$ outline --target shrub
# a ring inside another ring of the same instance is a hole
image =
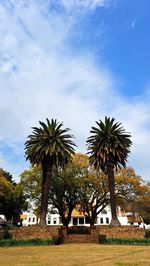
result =
[[[4,239],[0,240],[0,246],[4,246],[2,247],[9,246],[41,246],[50,245],[54,245],[58,244],[58,238],[56,242],[56,239],[40,239],[36,238],[34,239],[26,240],[22,240],[8,239]]]
[[[150,239],[149,238],[145,239],[131,238],[108,238],[106,243],[109,244],[114,245],[112,244],[127,245],[140,245],[138,246],[148,245],[149,247],[150,243]]]
[[[2,239],[12,239],[12,235],[8,228],[5,228],[3,231],[2,235]]]
[[[3,239],[1,240],[0,241],[0,246],[2,247],[13,246],[17,246],[16,243],[17,245],[16,240],[10,239]]]
[[[148,238],[150,238],[150,230],[147,230],[145,233],[145,237]]]
[[[106,244],[107,242],[106,235],[104,234],[99,234],[98,237],[98,243],[101,244]]]

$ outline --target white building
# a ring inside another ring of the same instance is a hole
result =
[[[130,215],[130,216],[124,212],[121,211],[121,208],[118,207],[117,210],[117,215],[121,225],[129,225],[138,226],[142,228],[144,227],[144,223],[141,217],[138,216],[134,217]],[[78,226],[84,225],[86,226],[90,226],[88,217],[84,216],[81,212],[79,212],[78,208],[75,208],[72,213],[71,221],[70,222],[69,226],[77,225]],[[110,208],[108,205],[97,217],[95,220],[95,225],[106,225],[110,224],[111,220],[111,213]],[[33,211],[29,211],[31,212],[26,212],[21,215],[22,223],[23,226],[28,226],[35,225],[39,223],[39,219],[36,216]],[[46,217],[47,225],[62,225],[61,221],[61,217],[56,213],[50,214],[52,213],[48,213]]]

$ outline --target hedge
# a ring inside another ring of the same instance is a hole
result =
[[[138,238],[106,238],[106,235],[98,235],[98,242],[101,244],[107,244],[105,245],[109,244],[114,245],[112,244],[117,245],[131,245],[146,246],[150,246],[150,238],[146,238],[142,239]]]
[[[28,240],[22,240],[8,239],[4,239],[0,240],[0,246],[2,247],[19,246],[40,246],[53,245],[57,245],[62,243],[62,242],[61,238],[57,237],[53,237],[52,239],[41,239],[37,238]]]

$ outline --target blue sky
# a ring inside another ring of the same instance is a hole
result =
[[[24,157],[24,143],[33,126],[38,126],[39,119],[45,122],[45,118],[57,118],[60,122],[64,121],[64,127],[70,127],[78,145],[77,151],[86,152],[85,144],[91,127],[99,119],[103,120],[105,115],[114,116],[132,135],[133,145],[128,161],[128,165],[133,167],[144,179],[150,180],[150,147],[149,143],[150,135],[150,55],[149,51],[150,43],[150,18],[149,14],[150,6],[150,0],[129,1],[124,0],[17,0],[0,0],[0,97],[1,101],[0,110],[0,167],[12,173],[15,179],[19,181],[19,174],[29,166]]]

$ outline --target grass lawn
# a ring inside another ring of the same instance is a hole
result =
[[[121,245],[123,246],[114,245],[110,245],[86,244],[64,244],[57,246],[48,246],[26,247],[6,247],[0,248],[0,265],[5,266],[39,266],[82,266],[87,265],[94,266],[98,265],[105,266],[109,266],[113,265],[118,266],[150,266],[150,247],[146,246],[129,246]]]

